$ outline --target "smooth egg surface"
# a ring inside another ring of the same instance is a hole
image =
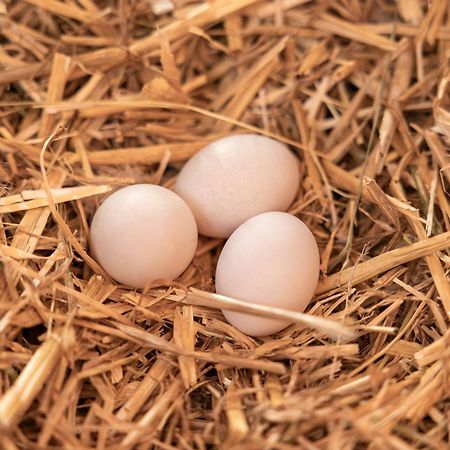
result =
[[[158,279],[175,279],[186,269],[192,260],[196,250],[198,237],[196,223],[193,215],[186,203],[175,193],[158,185],[144,184],[137,184],[120,189],[108,197],[100,206],[96,212],[91,223],[90,238],[91,250],[95,258],[108,274],[118,282],[137,288],[143,288]]]
[[[306,308],[313,296],[318,281],[320,260],[319,251],[314,236],[306,225],[299,219],[289,214],[281,212],[267,212],[256,216],[246,221],[233,233],[224,246],[218,261],[215,280],[217,293],[249,302],[301,312]],[[286,321],[256,316],[248,314],[224,310],[224,314],[229,323],[241,331],[251,336],[263,336],[275,333],[290,325]]]
[[[286,211],[293,201],[300,183],[298,166],[296,159],[286,146],[270,138],[253,134],[228,136],[211,143],[191,158],[180,171],[174,190],[183,198],[190,207],[196,219],[200,234],[212,237],[227,238],[240,225],[249,218],[266,211]]]

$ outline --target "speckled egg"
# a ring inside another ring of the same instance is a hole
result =
[[[200,234],[212,237],[228,238],[235,229],[249,218],[266,211],[286,211],[294,200],[299,184],[299,172],[296,158],[285,145],[266,137],[253,134],[228,136],[211,143],[195,155],[184,165],[176,181],[175,190],[187,203],[195,216]]]

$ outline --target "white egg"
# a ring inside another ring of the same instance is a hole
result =
[[[207,236],[224,238],[229,237],[234,230],[246,220],[260,213],[268,211],[286,211],[294,200],[299,184],[299,173],[296,159],[286,146],[272,139],[254,134],[228,136],[211,143],[191,158],[181,170],[176,182],[175,190],[189,205],[196,219],[200,233]]]
[[[248,302],[270,306],[301,312],[306,308],[313,296],[318,281],[320,260],[319,251],[314,236],[306,225],[299,219],[289,214],[281,212],[268,212],[256,216],[246,221],[233,233],[224,246],[218,261],[215,280],[217,293]],[[262,336],[276,333],[290,324],[285,321],[225,310],[223,312],[227,320],[238,329],[251,336]]]
[[[196,224],[192,213],[187,205],[177,194],[160,186],[148,184],[137,184],[120,189],[106,199],[97,210],[91,223],[90,238],[91,249],[95,258],[110,276],[121,283],[137,288],[143,288],[157,279],[175,279],[187,268],[194,256],[196,250],[198,237]]]

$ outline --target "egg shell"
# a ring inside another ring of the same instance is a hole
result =
[[[187,268],[195,254],[198,236],[194,217],[188,206],[177,194],[160,186],[148,184],[137,184],[120,189],[108,197],[100,206],[96,212],[91,223],[90,238],[91,250],[95,258],[110,276],[121,283],[136,288],[143,288],[157,279],[175,279]]]
[[[253,134],[228,136],[211,143],[191,158],[180,171],[174,190],[186,201],[195,216],[200,233],[206,236],[224,238],[229,237],[234,230],[246,220],[260,213],[268,211],[286,211],[294,200],[300,181],[297,160],[285,145],[266,137]]]
[[[318,281],[320,260],[319,251],[314,236],[306,225],[299,219],[289,214],[281,212],[268,212],[256,216],[246,221],[233,233],[224,246],[218,261],[215,280],[217,293],[245,301],[300,312],[304,311],[312,298]],[[285,321],[224,310],[225,317],[234,327],[251,336],[263,336],[276,333],[290,324]]]

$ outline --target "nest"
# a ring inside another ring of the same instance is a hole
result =
[[[162,0],[111,1],[0,0],[0,448],[5,449],[310,449],[448,449],[449,390],[450,244],[449,161],[450,126],[449,97],[450,17],[448,1],[276,0],[218,0],[214,1]],[[213,273],[223,241],[201,238],[194,262],[178,280],[137,292],[116,284],[105,276],[88,251],[89,222],[100,201],[113,190],[132,183],[155,183],[171,187],[183,162],[214,138],[241,132],[255,132],[287,143],[300,160],[301,186],[291,210],[312,229],[321,250],[321,277],[317,292],[305,314],[255,306],[215,295]],[[252,339],[227,324],[219,308],[223,307],[291,320],[292,325],[275,336]]]

